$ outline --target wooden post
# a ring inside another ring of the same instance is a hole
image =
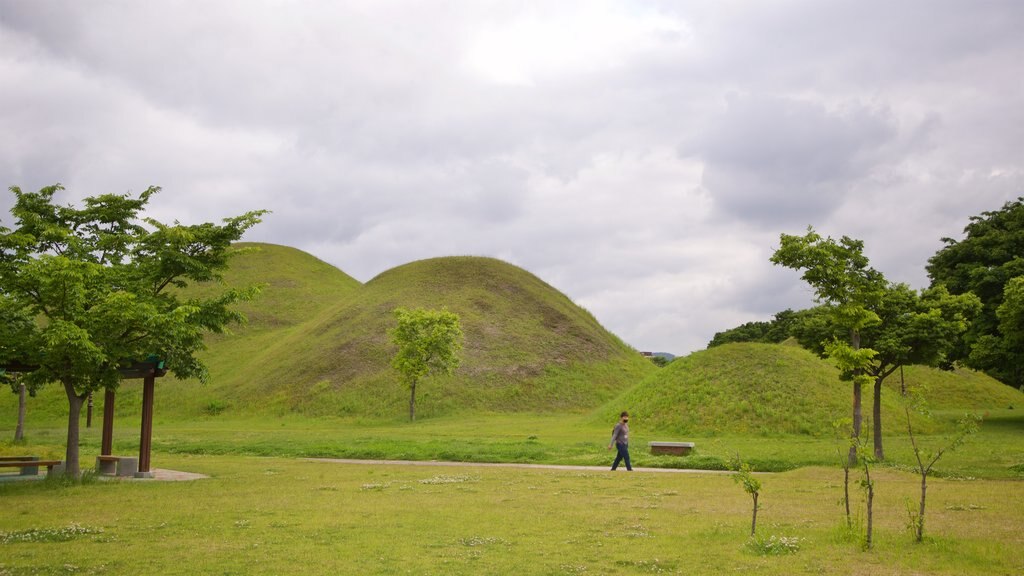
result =
[[[112,455],[112,443],[115,397],[115,393],[113,389],[108,388],[105,392],[104,402],[103,423],[101,450],[101,455]]]
[[[142,422],[141,424],[140,445],[139,468],[137,476],[149,478],[153,477],[150,467],[150,460],[155,382],[155,376],[151,374],[145,376],[143,388]]]

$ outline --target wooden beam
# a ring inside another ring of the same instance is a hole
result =
[[[155,376],[150,376],[145,378],[143,388],[142,422],[141,422],[140,445],[139,467],[138,474],[141,477],[153,477],[150,468],[150,461],[153,415],[153,410],[155,387]]]
[[[115,399],[115,392],[111,389],[107,389],[105,393],[102,437],[101,450],[101,455],[112,455],[112,443]]]

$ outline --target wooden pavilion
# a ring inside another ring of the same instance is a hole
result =
[[[163,362],[155,356],[151,356],[144,361],[136,362],[119,370],[121,379],[143,379],[143,390],[138,470],[134,477],[145,478],[152,478],[151,463],[151,449],[155,379],[164,376],[167,372]],[[104,408],[101,450],[100,456],[112,456],[113,430],[115,398],[115,390],[106,389],[104,399]],[[17,363],[11,363],[0,367],[7,372],[20,373],[33,371],[35,367]]]

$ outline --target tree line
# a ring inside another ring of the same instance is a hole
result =
[[[943,238],[944,246],[929,261],[927,269],[932,284],[923,291],[889,281],[863,255],[864,242],[844,236],[838,240],[822,237],[810,227],[803,236],[781,234],[779,247],[770,258],[774,264],[797,270],[814,291],[818,305],[807,310],[778,312],[771,321],[751,322],[716,334],[707,347],[733,342],[779,343],[792,337],[804,347],[833,360],[840,369],[842,379],[851,382],[853,390],[852,437],[859,438],[862,419],[862,389],[871,387],[873,399],[872,417],[875,458],[884,459],[880,402],[883,381],[903,365],[916,364],[950,368],[958,364],[977,369],[1013,387],[1024,386],[1024,197],[970,219],[962,240]]]

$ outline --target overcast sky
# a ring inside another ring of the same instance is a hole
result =
[[[302,248],[364,282],[388,268],[422,258],[451,255],[490,255],[529,269],[592,312],[605,326],[638,349],[682,353],[703,348],[715,332],[813,302],[797,272],[773,267],[768,260],[782,233],[802,233],[810,224],[825,235],[862,238],[873,265],[893,280],[926,287],[925,265],[947,236],[960,238],[969,218],[1024,194],[1024,1],[994,1],[579,1],[294,2],[288,1],[0,1],[0,184],[32,190],[60,181],[67,187],[66,202],[101,193],[140,192],[151,184],[164,187],[149,211],[157,219],[197,224],[263,208],[274,211],[245,238]],[[0,196],[0,223],[9,225],[10,193]]]

